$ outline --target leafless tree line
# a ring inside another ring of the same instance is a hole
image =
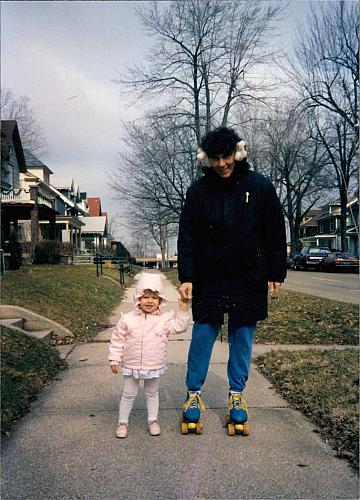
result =
[[[350,190],[354,188],[358,142],[357,90],[358,86],[358,16],[355,2],[337,2],[310,9],[306,26],[299,26],[294,55],[281,65],[286,77],[279,87],[279,80],[267,76],[281,73],[274,65],[275,52],[271,43],[275,28],[286,12],[286,5],[282,2],[262,2],[255,0],[240,2],[189,0],[164,4],[156,2],[139,12],[145,28],[154,39],[154,47],[143,63],[135,65],[115,80],[134,97],[155,104],[153,111],[145,115],[142,121],[128,124],[124,152],[110,182],[117,195],[126,203],[125,208],[130,214],[130,226],[153,235],[163,249],[164,243],[156,236],[165,225],[170,234],[174,232],[188,186],[202,173],[195,161],[196,150],[203,134],[217,125],[236,126],[248,143],[252,167],[271,178],[278,190],[289,225],[293,253],[300,249],[299,227],[302,216],[331,190],[337,190],[341,201],[342,227],[342,247],[346,248],[346,209]]]

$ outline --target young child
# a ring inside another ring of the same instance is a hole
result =
[[[183,332],[187,329],[190,317],[187,300],[179,298],[179,310],[176,315],[173,311],[163,311],[166,300],[163,294],[164,288],[160,274],[142,273],[137,286],[134,298],[135,305],[132,311],[121,315],[111,339],[108,358],[111,365],[111,369],[114,374],[118,373],[120,364],[123,368],[123,385],[122,394],[119,406],[119,417],[115,435],[119,438],[126,438],[128,434],[128,420],[135,399],[137,395],[140,379],[144,379],[144,390],[146,401],[149,433],[153,436],[159,435],[161,431],[158,419],[159,403],[159,377],[166,371],[166,360],[168,335]]]

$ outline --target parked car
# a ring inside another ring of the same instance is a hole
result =
[[[331,252],[329,247],[316,246],[312,247],[304,247],[298,255],[294,256],[294,270],[301,269],[305,270],[311,268],[315,269],[319,269],[322,262]]]
[[[289,255],[291,254],[287,254],[286,265],[288,270],[289,269],[293,269],[294,263],[293,258]]]
[[[325,259],[321,262],[320,267],[321,270],[329,272],[334,272],[338,270],[358,271],[359,267],[359,259],[349,253],[345,252],[333,252],[328,254]]]

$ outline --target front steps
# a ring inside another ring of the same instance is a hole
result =
[[[91,254],[75,254],[73,258],[73,264],[78,265],[89,264],[93,264],[94,262],[94,256]]]
[[[67,344],[73,342],[74,334],[68,329],[62,325],[56,322],[24,308],[18,306],[8,305],[0,305],[0,326],[3,326],[13,330],[19,331],[49,344],[54,341],[65,339]]]
[[[0,325],[6,327],[10,329],[19,331],[46,343],[50,343],[51,342],[54,331],[53,329],[42,329],[42,324],[36,325],[32,324],[32,322],[28,321],[23,318],[15,318],[11,319],[0,319]]]

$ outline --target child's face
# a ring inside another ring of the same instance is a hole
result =
[[[139,300],[140,309],[145,313],[152,313],[156,311],[159,307],[160,303],[160,299],[157,293],[150,290],[145,290]]]

